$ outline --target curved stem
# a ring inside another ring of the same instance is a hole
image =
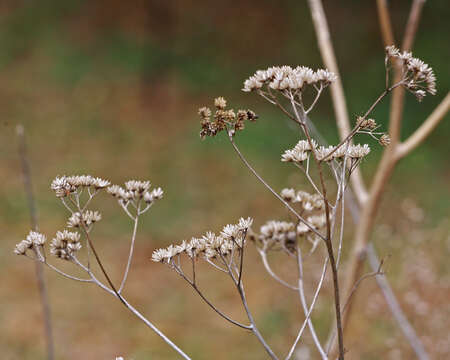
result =
[[[299,282],[298,290],[301,303],[305,316],[305,318],[308,314],[308,309],[305,296],[303,282],[303,270],[301,250],[299,245],[297,243],[297,262],[299,274],[298,284]],[[324,351],[315,331],[313,324],[309,317],[307,322],[310,332],[314,342],[323,360],[327,360],[328,358]]]
[[[134,220],[134,225],[133,230],[130,247],[128,259],[126,267],[122,281],[118,291],[119,295],[121,293],[125,285],[131,264],[132,259],[133,255],[135,242],[137,231],[139,216],[140,204],[138,204],[138,206],[136,216]]]
[[[283,199],[278,194],[253,168],[248,162],[242,154],[236,145],[231,135],[229,133],[228,137],[235,151],[238,155],[241,160],[260,182],[279,200],[296,216],[299,221],[305,224],[308,228],[310,230],[322,239],[325,240],[325,237],[319,232],[310,224],[302,217]]]
[[[321,277],[317,286],[314,296],[307,314],[304,321],[290,350],[288,354],[285,359],[285,360],[289,360],[292,356],[298,343],[301,338],[301,337],[314,308],[316,302],[324,280],[328,263],[328,257],[327,257],[324,263],[322,272]]]
[[[258,249],[258,251],[261,257],[264,266],[266,270],[272,278],[284,286],[290,289],[297,291],[300,289],[288,283],[276,275],[271,268],[267,258],[267,254],[264,250]]]

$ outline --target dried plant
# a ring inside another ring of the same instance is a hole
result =
[[[254,123],[259,118],[254,111],[247,109],[235,110],[227,107],[227,102],[222,96],[214,99],[214,108],[204,107],[199,109],[202,139],[223,133],[242,162],[261,183],[288,211],[286,218],[268,220],[258,229],[253,226],[253,218],[241,218],[234,224],[228,224],[218,233],[212,232],[153,251],[152,260],[166,266],[187,282],[206,304],[227,322],[254,334],[270,358],[279,359],[260,331],[250,309],[244,286],[246,248],[251,244],[256,250],[268,275],[298,296],[304,319],[292,344],[283,357],[287,360],[293,357],[307,327],[310,332],[317,352],[322,359],[334,359],[333,339],[337,339],[336,352],[338,359],[343,360],[346,352],[344,344],[345,314],[349,314],[350,300],[361,281],[369,277],[382,275],[382,261],[372,262],[374,272],[361,276],[359,257],[361,246],[366,244],[375,209],[386,180],[382,168],[373,181],[381,181],[381,187],[374,196],[364,191],[358,167],[371,152],[369,144],[354,144],[356,138],[372,137],[377,140],[389,155],[388,174],[397,160],[419,144],[431,130],[429,126],[403,143],[399,143],[398,123],[386,133],[371,116],[377,105],[392,92],[401,90],[411,92],[419,102],[427,95],[436,95],[436,79],[432,69],[405,49],[401,51],[390,43],[385,49],[386,86],[362,114],[356,115],[353,128],[348,124],[342,90],[329,40],[320,1],[309,0],[319,37],[319,44],[327,55],[330,70],[304,67],[277,66],[257,71],[244,82],[243,91],[255,93],[277,108],[298,127],[300,138],[280,155],[281,162],[289,165],[306,180],[308,187],[301,189],[285,188],[278,192],[257,172],[239,148],[236,139],[248,122]],[[89,175],[56,177],[50,186],[69,213],[66,229],[58,230],[49,245],[45,235],[32,230],[16,247],[14,252],[39,262],[71,280],[94,284],[119,300],[130,311],[156,333],[183,358],[191,359],[123,297],[123,292],[131,266],[140,217],[164,194],[161,188],[152,188],[149,181],[129,180],[123,187]],[[133,223],[129,254],[119,286],[113,283],[92,240],[92,230],[102,218],[99,211],[91,209],[93,198],[102,193],[115,198],[120,207]],[[206,295],[198,280],[199,262],[206,262],[208,269],[226,274],[240,299],[247,318],[246,323],[238,322],[215,305]],[[350,258],[350,272],[344,279],[346,284],[342,292],[339,280],[344,245],[345,205],[350,182],[363,209],[361,230],[357,228],[357,250]],[[327,87],[331,87],[341,139],[337,145],[321,144],[312,124],[311,114]],[[335,323],[327,345],[319,338],[311,318],[329,267],[331,271]],[[311,294],[306,294],[305,283],[312,281],[304,271],[305,264],[313,259],[322,263],[319,279]],[[274,271],[272,257],[274,253],[284,255],[284,263],[297,274],[295,283],[285,279]],[[67,273],[49,261],[49,255],[70,263],[86,275],[81,278]],[[448,109],[448,99],[446,107],[432,123],[436,124]],[[94,271],[93,262],[98,265],[104,280]],[[366,201],[372,206],[368,211],[364,206]]]

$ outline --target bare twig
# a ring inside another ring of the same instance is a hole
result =
[[[34,231],[38,231],[38,226],[37,213],[32,186],[31,171],[27,151],[24,131],[24,127],[22,125],[18,125],[16,129],[19,143],[19,152],[22,168],[22,174],[27,201],[29,209],[31,226]],[[50,303],[46,283],[44,276],[42,263],[39,261],[35,261],[35,270],[38,288],[41,301],[44,324],[45,337],[47,352],[47,358],[50,360],[54,360],[54,341],[52,328]]]

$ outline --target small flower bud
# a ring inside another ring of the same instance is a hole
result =
[[[219,97],[214,100],[214,104],[218,109],[223,110],[225,109],[227,103],[226,101],[223,97]]]
[[[380,137],[379,142],[382,146],[388,146],[390,144],[391,140],[389,135],[388,134],[384,134]]]

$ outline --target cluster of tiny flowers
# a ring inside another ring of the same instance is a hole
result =
[[[365,130],[375,130],[377,127],[378,126],[375,120],[373,119],[366,119],[360,116],[358,116],[356,122],[357,125],[360,129]]]
[[[297,203],[302,206],[303,210],[308,211],[323,210],[324,206],[324,202],[322,196],[318,194],[311,194],[307,192],[301,190],[296,192],[294,189],[290,188],[291,189],[286,188],[281,191],[280,195],[286,202],[291,203]]]
[[[292,91],[301,90],[306,85],[319,85],[326,87],[334,81],[336,80],[336,75],[328,70],[320,69],[315,71],[308,67],[300,66],[293,68],[289,66],[276,66],[263,70],[259,70],[252,76],[245,81],[243,91],[248,92],[260,89],[265,85],[274,90],[294,90]]]
[[[309,142],[305,140],[300,140],[295,146],[294,148],[286,150],[282,156],[280,161],[287,162],[292,162],[301,163],[307,159],[309,154],[312,150]],[[315,149],[317,148],[317,144],[312,138],[311,143],[313,148]]]
[[[267,247],[274,244],[280,244],[286,246],[290,244],[295,242],[297,238],[296,227],[294,223],[290,222],[270,220],[260,227],[260,233],[255,238]]]
[[[125,183],[125,188],[118,185],[113,185],[107,188],[107,192],[120,201],[124,203],[128,203],[130,201],[137,201],[143,199],[147,204],[151,204],[156,200],[162,199],[164,191],[159,187],[154,189],[150,191],[151,185],[149,181],[130,180]]]
[[[101,220],[101,215],[98,211],[94,211],[88,210],[81,214],[78,212],[73,213],[71,217],[68,219],[67,226],[70,227],[79,227],[83,224],[88,227],[92,224]]]
[[[257,234],[252,233],[250,239],[258,242],[262,244],[263,248],[267,250],[281,247],[291,253],[295,252],[297,239],[300,237],[304,237],[308,238],[308,236],[313,235],[313,231],[303,223],[299,223],[297,226],[291,222],[270,220],[260,227],[260,232]],[[326,219],[325,214],[321,214],[308,216],[306,219],[313,229],[318,231],[324,228],[326,224]]]
[[[32,231],[30,231],[26,238],[20,242],[15,246],[14,253],[18,255],[25,255],[27,250],[31,249],[35,246],[42,246],[44,245],[46,241],[46,236],[38,232]]]
[[[321,213],[323,214],[308,216],[306,220],[315,230],[319,230],[326,226],[326,217],[324,213]],[[312,234],[312,230],[307,226],[303,223],[300,223],[297,227],[297,234],[300,235],[307,235]]]
[[[345,156],[351,159],[360,159],[369,154],[370,152],[370,148],[368,144],[347,145],[343,144],[334,152],[335,146],[327,146],[329,147],[321,146],[316,149],[317,158],[322,161],[340,160],[345,158]]]
[[[230,128],[230,132],[233,136],[238,131],[245,129],[245,121],[255,121],[258,117],[252,110],[238,110],[236,114],[233,109],[226,110],[226,101],[223,97],[219,97],[214,100],[215,108],[214,118],[211,122],[212,111],[207,107],[203,107],[198,110],[201,120],[201,126],[200,137],[203,139],[208,136],[214,136],[228,127]]]
[[[290,162],[301,163],[307,159],[310,153],[314,149],[318,160],[323,160],[330,161],[334,159],[342,159],[346,156],[351,159],[359,159],[369,154],[370,150],[369,146],[367,144],[361,145],[349,145],[348,147],[345,145],[341,145],[337,150],[333,152],[335,148],[334,146],[327,146],[329,147],[322,146],[318,147],[316,142],[312,139],[311,141],[312,149],[309,142],[305,140],[300,140],[294,148],[286,150],[281,157],[281,161],[286,162]]]
[[[76,191],[79,187],[91,187],[97,190],[105,188],[110,185],[110,181],[89,175],[77,175],[75,176],[65,176],[57,177],[52,181],[51,185],[51,189],[54,190],[57,197],[64,197],[71,193]]]
[[[80,234],[76,232],[71,232],[66,230],[56,232],[56,237],[52,241],[50,247],[50,253],[55,256],[64,260],[70,260],[76,252],[81,249]]]
[[[358,116],[356,122],[356,124],[359,130],[363,130],[370,133],[373,137],[378,138],[380,145],[384,146],[388,146],[390,143],[390,137],[389,135],[385,133],[381,133],[382,134],[379,138],[375,135],[379,135],[380,133],[374,133],[374,131],[379,127],[374,119],[365,119],[364,117]]]
[[[404,74],[406,80],[405,87],[416,96],[419,101],[423,99],[427,92],[432,95],[436,95],[436,77],[431,67],[418,58],[414,58],[410,52],[402,52],[394,46],[388,46],[386,49],[386,55],[388,59],[394,58],[401,61],[402,63]]]
[[[245,219],[241,218],[237,224],[229,224],[225,226],[219,235],[212,232],[207,232],[202,238],[192,238],[189,242],[185,241],[177,245],[171,245],[164,249],[155,250],[152,255],[152,261],[170,264],[171,260],[178,255],[185,254],[193,259],[202,256],[207,259],[213,259],[221,256],[225,257],[231,254],[232,251],[241,249],[244,245],[245,237],[249,228],[252,224],[253,220],[250,218]]]

